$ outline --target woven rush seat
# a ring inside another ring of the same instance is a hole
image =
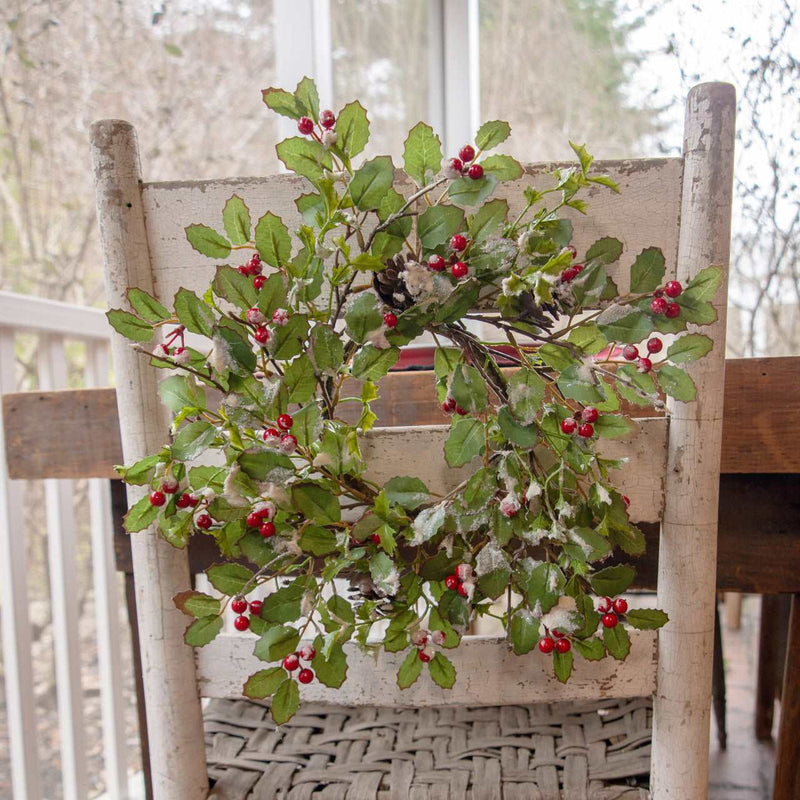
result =
[[[268,704],[244,700],[210,700],[204,710],[208,770],[214,786],[210,796],[230,800],[264,798],[347,800],[485,800],[592,800],[648,798],[652,712],[652,701],[648,698],[514,706],[421,708],[355,708],[305,703],[295,717],[279,728],[271,720]]]

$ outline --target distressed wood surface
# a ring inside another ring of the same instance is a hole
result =
[[[202,223],[222,231],[222,209],[227,199],[235,192],[247,203],[254,221],[269,210],[281,217],[291,231],[303,223],[293,199],[312,188],[305,180],[291,174],[260,178],[245,178],[184,182],[147,183],[142,193],[155,291],[163,302],[170,301],[181,286],[203,294],[214,271],[214,262],[192,249],[186,239],[184,229],[190,223]],[[608,269],[622,290],[627,290],[630,266],[637,254],[650,245],[661,247],[664,252],[668,274],[673,272],[676,265],[682,167],[682,158],[596,162],[596,169],[605,171],[620,184],[620,195],[595,185],[586,191],[591,214],[585,215],[571,209],[563,210],[574,226],[573,242],[581,253],[601,236],[614,236],[623,242],[625,250],[619,262]],[[521,180],[499,184],[494,196],[508,199],[511,218],[523,208],[523,188],[531,184],[543,189],[553,181],[546,173],[557,167],[575,166],[573,162],[529,165]],[[398,185],[398,190],[407,195],[411,193],[411,185],[407,180]],[[229,262],[236,264],[245,262],[247,251],[243,251],[240,260],[232,252]]]
[[[146,699],[153,785],[156,797],[196,800],[206,797],[208,786],[201,709],[194,673],[194,658],[183,642],[184,618],[170,600],[179,588],[190,584],[187,552],[173,548],[161,538],[154,526],[131,540],[136,577],[136,597],[142,646],[142,664]],[[138,149],[132,125],[116,120],[106,120],[92,124],[91,143],[100,233],[104,256],[106,295],[110,305],[127,307],[126,288],[134,285],[152,293],[153,286],[141,198]],[[117,397],[124,458],[132,462],[158,449],[166,439],[170,424],[158,396],[156,371],[149,366],[148,358],[135,352],[124,338],[114,333],[111,340],[113,359],[118,384]],[[135,503],[148,491],[147,487],[130,487],[129,502]]]
[[[445,651],[454,664],[457,676],[453,690],[440,689],[424,672],[411,688],[402,691],[397,685],[396,675],[406,653],[365,653],[353,642],[344,645],[348,658],[348,678],[340,689],[332,690],[317,682],[300,687],[302,700],[360,706],[500,705],[600,698],[640,697],[650,695],[655,688],[655,666],[657,658],[657,637],[654,631],[631,631],[631,653],[623,663],[608,658],[595,663],[576,658],[574,672],[567,684],[558,683],[552,672],[552,658],[536,651],[518,657],[509,649],[505,639],[492,637],[466,637],[458,648]],[[241,697],[244,681],[254,672],[268,666],[253,655],[254,635],[221,634],[208,645],[197,650],[197,672],[202,696],[230,698]]]
[[[800,795],[800,737],[797,732],[800,728],[800,680],[796,670],[791,669],[800,663],[800,593],[792,596],[789,629],[783,687],[782,691],[774,792],[774,800],[796,800]]]
[[[661,529],[658,581],[658,605],[670,615],[670,623],[659,632],[660,652],[657,691],[655,697],[651,787],[654,800],[702,800],[708,793],[708,759],[715,604],[718,500],[723,414],[725,333],[733,168],[735,91],[729,84],[711,83],[693,87],[687,99],[684,139],[684,168],[677,278],[684,283],[711,264],[723,267],[723,282],[713,301],[719,318],[707,331],[715,346],[705,359],[686,366],[686,372],[696,381],[698,401],[688,404],[668,399],[670,423],[665,511]]]
[[[2,399],[7,440],[8,466],[12,478],[31,479],[45,478],[115,477],[113,466],[123,461],[115,389],[104,388],[5,394]],[[721,471],[726,474],[751,473],[800,474],[800,435],[793,421],[800,416],[800,392],[785,392],[785,387],[800,385],[800,357],[727,359]],[[381,397],[372,405],[381,426],[441,424],[445,419],[434,399],[432,371],[390,373],[380,383]],[[59,436],[50,435],[55,428]]]

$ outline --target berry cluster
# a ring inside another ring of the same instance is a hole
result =
[[[260,289],[265,279],[262,275],[262,266],[260,256],[258,253],[254,253],[246,264],[238,266],[237,268],[240,273],[247,276],[255,276],[254,279],[253,284],[256,289]],[[259,280],[259,285],[255,284],[257,280]]]
[[[475,588],[472,566],[470,564],[462,563],[457,566],[454,572],[446,577],[444,581],[446,589],[453,591],[457,591],[463,597],[471,601]]]
[[[451,415],[454,413],[462,416],[467,415],[468,411],[457,405],[456,401],[453,397],[448,395],[441,405],[442,411],[446,414]]]
[[[673,280],[666,283],[663,289],[657,289],[653,294],[653,298],[650,304],[650,308],[653,314],[666,316],[668,318],[677,318],[680,314],[680,305],[676,302],[665,299],[664,295],[673,299],[681,295],[683,288],[680,282]]]
[[[539,640],[538,645],[539,650],[543,653],[548,654],[554,650],[561,654],[565,654],[571,650],[571,643],[564,633],[559,630],[555,629],[547,633]]]
[[[246,516],[246,523],[248,527],[258,529],[260,534],[264,538],[270,538],[275,535],[276,529],[275,525],[273,521],[276,513],[276,506],[270,501],[265,501],[257,504],[250,513]]]
[[[445,173],[448,178],[453,179],[466,175],[473,180],[480,180],[484,175],[484,169],[480,164],[475,163],[476,153],[472,145],[466,144],[459,151],[458,157],[450,158],[446,163]]]
[[[190,359],[190,354],[185,345],[184,337],[185,327],[181,325],[172,330],[163,344],[156,345],[152,354],[158,358],[169,358],[179,365],[184,365],[189,363]],[[176,339],[180,339],[180,343],[176,345]]]
[[[636,361],[637,371],[641,373],[647,373],[651,371],[653,365],[651,359],[646,356],[640,357],[638,348],[632,344],[628,344],[623,348],[622,353],[624,359],[630,361]],[[657,337],[651,337],[646,343],[646,348],[648,353],[653,355],[659,353],[663,348],[663,341]]]
[[[278,449],[281,453],[288,455],[292,454],[296,449],[297,445],[297,438],[288,432],[292,428],[294,420],[289,414],[285,413],[278,416],[276,422],[276,427],[270,427],[256,432],[257,437],[262,439],[264,443],[267,447]]]
[[[300,661],[312,662],[316,654],[315,649],[312,645],[304,645],[299,650],[285,656],[283,660],[283,666],[291,675],[300,665]],[[307,684],[311,683],[315,677],[313,671],[307,667],[300,669],[297,675],[297,679],[300,683]]]
[[[336,120],[335,114],[331,110],[327,109],[320,112],[319,119],[319,134],[315,130],[315,125],[313,120],[306,116],[301,117],[297,123],[298,131],[303,135],[310,136],[319,142],[328,150],[338,142],[338,136],[335,130],[333,130]]]
[[[245,321],[253,328],[253,336],[256,342],[262,347],[266,347],[274,335],[274,331],[268,326],[266,316],[256,307],[251,307],[245,314]],[[289,313],[286,309],[280,308],[274,311],[270,321],[272,326],[282,327],[286,325],[291,317]]]
[[[246,613],[249,609],[250,614],[256,616],[260,615],[262,607],[262,601],[258,600],[254,600],[249,603],[241,596],[235,596],[231,602],[231,609],[237,615],[233,623],[236,630],[242,632],[247,631],[250,627],[250,620]]]
[[[587,406],[581,411],[575,412],[574,416],[566,418],[562,421],[560,426],[563,433],[567,435],[571,435],[577,431],[578,436],[585,439],[591,438],[595,434],[594,425],[599,417],[599,413],[595,407]]]
[[[611,597],[604,597],[599,602],[597,606],[597,611],[602,614],[601,620],[602,624],[605,628],[613,628],[617,626],[620,616],[625,614],[628,609],[628,603],[624,598],[620,597],[616,598],[612,601]]]
[[[427,663],[432,660],[434,653],[432,645],[443,646],[446,637],[443,631],[430,631],[423,629],[417,629],[412,632],[410,637],[412,645],[418,648],[418,656],[421,662]]]

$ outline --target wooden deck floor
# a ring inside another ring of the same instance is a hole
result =
[[[749,595],[744,598],[742,612],[741,629],[737,631],[727,630],[723,621],[723,647],[726,669],[728,746],[726,752],[718,749],[716,730],[712,723],[710,762],[710,800],[770,800],[772,792],[775,752],[774,743],[762,743],[755,740],[754,729],[755,690],[758,652],[758,633],[760,614],[760,597]],[[777,708],[773,736],[777,729]]]

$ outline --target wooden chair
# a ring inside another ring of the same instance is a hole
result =
[[[214,788],[215,796],[251,796],[377,797],[381,781],[393,788],[380,796],[446,797],[550,797],[646,797],[646,791],[604,793],[595,777],[570,772],[570,763],[586,770],[602,744],[592,744],[603,721],[648,718],[641,702],[616,699],[653,696],[651,796],[699,800],[707,795],[708,758],[727,279],[713,300],[720,318],[708,331],[715,343],[711,354],[688,369],[699,390],[696,403],[668,402],[671,419],[644,419],[618,481],[632,500],[633,519],[661,524],[658,600],[671,622],[658,633],[636,632],[628,661],[581,662],[566,687],[555,682],[544,659],[512,656],[501,639],[468,638],[453,654],[459,678],[450,694],[427,681],[402,694],[393,681],[397,666],[390,654],[376,661],[351,650],[349,679],[339,692],[314,684],[304,688],[300,713],[286,729],[274,734],[260,705],[239,700],[235,708],[240,727],[250,728],[274,758],[246,749],[242,761],[253,772],[248,786],[233,777]],[[625,287],[629,262],[646,245],[662,247],[669,275],[684,281],[708,265],[728,265],[735,109],[734,88],[714,83],[697,86],[688,95],[682,158],[610,161],[601,166],[621,185],[622,195],[597,194],[586,217],[572,217],[579,251],[603,234],[620,237],[627,246],[617,280]],[[217,225],[223,202],[236,191],[257,214],[272,209],[292,228],[301,221],[292,200],[305,189],[303,181],[292,176],[142,184],[134,129],[126,122],[105,119],[92,126],[92,148],[109,305],[125,306],[125,288],[137,285],[168,303],[179,286],[201,291],[210,279],[210,265],[186,244],[183,227],[192,221]],[[244,679],[254,669],[253,636],[223,635],[196,653],[182,642],[187,619],[173,607],[172,596],[191,585],[187,556],[147,530],[132,537],[153,779],[156,798],[202,798],[209,791],[201,697],[238,699]],[[156,450],[168,437],[168,419],[158,399],[156,369],[117,336],[113,348],[124,456],[127,463]],[[442,429],[390,429],[371,438],[368,455],[376,478],[393,474],[380,457],[385,445],[427,454],[419,474],[433,487],[453,479],[433,454],[441,450]],[[524,182],[543,183],[548,165],[532,165],[522,180],[504,189],[514,209]],[[234,705],[215,703],[211,730],[226,732]],[[235,754],[218,751],[214,774],[225,776],[225,761]],[[640,735],[622,727],[622,748]],[[139,500],[143,487],[130,488],[129,502]],[[385,710],[384,706],[417,707],[420,711]],[[312,700],[361,710],[307,704]],[[579,702],[565,709],[555,701]]]

